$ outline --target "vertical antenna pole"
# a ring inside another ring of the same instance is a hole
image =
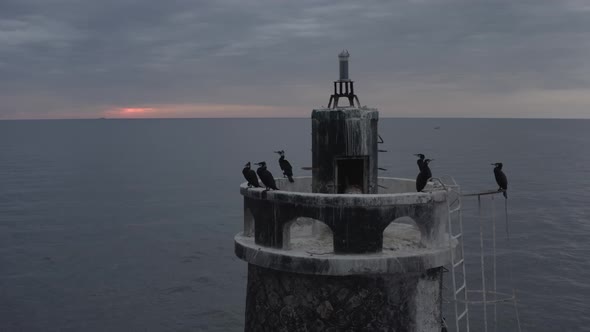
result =
[[[509,266],[509,275],[510,285],[512,289],[512,296],[514,306],[518,330],[520,332],[522,331],[520,321],[515,289],[514,284],[512,268],[512,261],[510,258],[508,262]],[[505,218],[506,236],[508,244],[509,251],[512,252],[510,237],[509,227],[508,214],[507,199],[505,199]]]
[[[496,261],[497,263],[496,254],[496,224],[495,209],[495,205],[494,194],[491,197],[492,203],[491,201],[492,209],[492,229],[493,251],[493,295],[494,305],[493,303],[494,309],[494,331],[497,331],[497,305],[496,301],[497,297],[497,274]]]
[[[482,215],[481,206],[481,195],[478,195],[478,210],[480,225],[480,250],[481,266],[482,288],[483,314],[484,312],[484,332],[488,332],[487,325],[487,309],[486,288],[485,275],[484,242],[484,237],[483,239],[484,230],[483,226],[484,222]]]

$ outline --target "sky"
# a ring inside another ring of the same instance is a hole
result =
[[[235,117],[309,117],[312,109],[327,105],[334,80],[338,78],[338,55],[344,48],[350,52],[350,74],[362,105],[378,108],[382,117],[505,117],[528,118],[590,118],[590,0],[462,0],[350,1],[218,0],[214,1],[110,0],[1,0],[0,5],[0,119]]]

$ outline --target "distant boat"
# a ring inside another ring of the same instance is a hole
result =
[[[440,129],[440,126],[436,126],[436,127],[433,128],[436,129],[438,129],[436,130]]]

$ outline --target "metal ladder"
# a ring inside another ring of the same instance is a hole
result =
[[[448,215],[448,239],[451,262],[450,270],[452,278],[453,291],[452,289],[455,318],[455,326],[457,332],[461,332],[461,327],[460,323],[464,321],[465,331],[469,332],[469,317],[466,273],[464,251],[462,218],[461,205],[461,195],[460,188],[452,177],[448,176],[439,178],[432,178],[431,181],[437,181],[448,193],[447,199]],[[453,232],[453,218],[457,218],[459,231],[456,235]],[[456,252],[453,247],[453,240],[458,242]],[[460,311],[459,303],[464,303],[464,309]],[[458,279],[459,275],[461,284],[457,285]]]

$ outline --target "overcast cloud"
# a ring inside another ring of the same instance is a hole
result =
[[[0,4],[0,119],[36,118],[289,116],[308,117],[312,108],[327,105],[333,82],[337,77],[337,55],[343,48],[351,52],[351,76],[362,104],[379,108],[382,116],[537,117],[563,117],[590,118],[590,2],[583,0],[426,0],[400,1],[312,1],[244,0],[201,1],[121,0],[2,0]]]

